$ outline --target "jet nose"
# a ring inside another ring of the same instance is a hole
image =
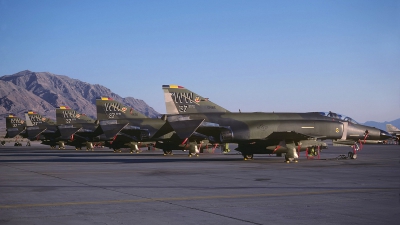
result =
[[[380,140],[384,140],[389,139],[394,137],[389,133],[383,130],[380,130]]]

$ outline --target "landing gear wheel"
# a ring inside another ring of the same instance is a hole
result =
[[[190,157],[194,156],[199,157],[199,154],[195,153],[189,153],[188,157]]]
[[[172,150],[163,150],[165,156],[166,155],[173,155]]]
[[[243,154],[244,160],[252,160],[253,158],[253,154]]]
[[[348,152],[348,157],[351,159],[356,159],[357,158],[357,154],[356,154],[352,152]]]

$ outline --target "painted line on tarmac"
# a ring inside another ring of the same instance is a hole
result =
[[[143,199],[119,200],[97,201],[70,202],[47,203],[27,204],[4,205],[0,205],[0,209],[20,208],[37,207],[44,207],[65,206],[88,205],[113,204],[135,203],[158,202],[181,201],[205,200],[214,199],[231,199],[248,198],[271,197],[281,197],[296,196],[313,195],[336,194],[359,193],[378,192],[397,191],[399,188],[370,188],[368,189],[352,189],[330,190],[323,191],[301,192],[272,193],[268,194],[257,194],[235,195],[227,195],[205,196],[178,197],[174,198],[165,198]]]

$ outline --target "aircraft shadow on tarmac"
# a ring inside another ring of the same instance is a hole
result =
[[[79,152],[64,150],[60,150],[60,152],[38,151],[28,153],[24,152],[18,153],[12,151],[4,151],[3,149],[2,153],[9,153],[1,157],[0,163],[19,163],[52,162],[61,163],[65,162],[76,163],[83,163],[81,162],[94,163],[159,163],[182,162],[230,162],[228,161],[239,162],[244,161],[242,157],[234,154],[224,155],[224,158],[218,157],[219,158],[203,157],[201,155],[198,157],[188,157],[188,155],[182,153],[171,156],[164,156],[162,153],[158,154],[141,153],[137,154],[121,153],[111,153]],[[269,157],[272,161],[276,160],[276,157]],[[15,159],[15,157],[21,157],[21,159]],[[279,158],[279,162],[283,161]],[[13,159],[6,159],[11,157]]]

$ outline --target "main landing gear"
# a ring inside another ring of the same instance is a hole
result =
[[[130,147],[130,153],[140,153],[140,151],[137,144],[131,144]]]
[[[188,157],[196,156],[197,158],[199,155],[199,150],[196,142],[191,142],[189,148],[189,152]]]
[[[285,162],[288,163],[293,162],[297,163],[298,162],[297,158],[290,158],[286,156],[285,157]]]
[[[121,149],[117,148],[113,148],[113,152],[115,153],[118,152],[122,152]]]
[[[169,155],[173,156],[171,155],[173,155],[172,150],[168,149],[169,150],[163,150],[164,154],[164,156]]]

